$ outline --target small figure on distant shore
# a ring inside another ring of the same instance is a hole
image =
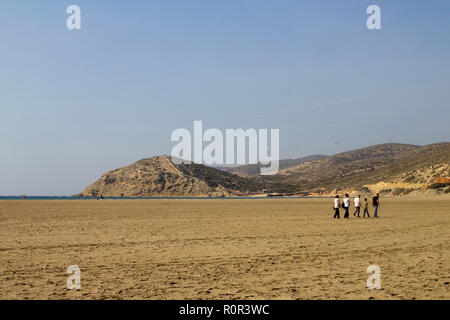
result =
[[[368,209],[368,200],[366,197],[364,200],[364,207],[363,218],[365,218],[366,213],[367,215],[367,217],[370,218],[369,212]]]
[[[345,210],[344,218],[349,219],[349,213],[350,203],[350,199],[348,194],[345,194],[345,197],[343,201],[343,205]]]
[[[339,195],[336,195],[335,199],[334,200],[334,204],[333,208],[335,211],[335,213],[333,217],[334,218],[340,219],[340,202]]]
[[[358,196],[354,198],[355,210],[354,215],[355,217],[357,213],[357,217],[360,218],[360,207],[361,203],[360,199],[361,195],[358,195]]]
[[[376,196],[374,196],[372,200],[373,200],[373,203],[372,204],[374,208],[374,218],[377,218],[378,216],[378,209],[380,206],[379,193],[377,193]]]

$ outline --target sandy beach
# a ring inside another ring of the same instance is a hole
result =
[[[450,299],[450,198],[436,198],[383,199],[379,220],[367,219],[333,220],[332,199],[180,200],[0,200],[0,299],[371,299]],[[369,265],[378,265],[381,269],[382,290],[367,290],[366,283],[368,276],[366,270]],[[68,290],[66,268],[75,264],[81,268],[81,290]]]

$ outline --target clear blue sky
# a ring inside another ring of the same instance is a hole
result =
[[[336,152],[336,141],[346,150],[387,142],[423,144],[450,140],[450,1],[358,0],[259,1],[255,0],[199,1],[86,1],[30,1],[2,0],[0,8],[0,195],[26,194],[35,195],[73,195],[97,179],[105,171],[123,166],[142,158],[169,153],[174,144],[170,140],[170,133],[177,128],[192,128],[194,120],[202,120],[206,128],[280,128],[281,158],[292,157],[292,144],[300,145],[296,156],[318,153],[331,154]],[[383,30],[369,31],[366,27],[366,7],[371,4],[381,5]],[[71,31],[66,28],[66,8],[72,4],[80,5],[82,12],[82,31]]]

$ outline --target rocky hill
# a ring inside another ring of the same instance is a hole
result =
[[[428,193],[433,194],[450,193],[450,143],[439,143],[421,147],[417,149],[412,153],[381,167],[376,170],[362,174],[358,178],[358,183],[353,179],[342,179],[341,184],[343,188],[351,186],[362,186],[363,190],[369,190],[372,192],[378,192],[395,195],[405,195],[411,193]]]
[[[175,165],[169,156],[161,156],[152,158],[140,160],[128,166],[107,172],[98,180],[83,190],[78,196],[93,196],[118,197],[122,196],[141,197],[176,197],[180,196],[199,197],[204,197],[243,196],[254,193],[262,192],[263,185],[257,181],[251,179],[247,179],[225,172],[212,168],[196,164],[185,164]]]
[[[312,161],[302,163],[296,166],[290,167],[282,170],[276,175],[276,179],[286,183],[293,183],[298,185],[302,188],[307,188],[327,185],[334,182],[338,182],[343,178],[361,175],[363,173],[373,171],[380,167],[395,161],[411,154],[421,146],[402,144],[382,144],[350,151]]]
[[[297,185],[299,193],[310,194],[324,194],[338,190],[360,190],[370,192],[377,192],[381,191],[398,195],[416,190],[428,188],[437,178],[450,177],[450,143],[440,143],[426,146],[421,146],[398,144],[386,144],[350,151],[318,160],[304,163],[297,166],[281,170],[276,176],[268,178],[279,183],[292,184]]]

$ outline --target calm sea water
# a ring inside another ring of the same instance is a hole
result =
[[[145,199],[152,200],[165,199],[172,200],[183,199],[208,200],[215,199],[219,200],[230,199],[234,200],[245,199],[291,199],[296,198],[300,199],[313,198],[315,197],[283,197],[277,196],[275,197],[216,197],[218,198],[212,197],[106,197],[103,199],[118,200],[126,200]],[[27,196],[25,200],[86,200],[83,198],[79,198],[67,196]],[[22,196],[0,196],[0,200],[23,200]],[[87,200],[91,200],[91,198],[87,198]]]

